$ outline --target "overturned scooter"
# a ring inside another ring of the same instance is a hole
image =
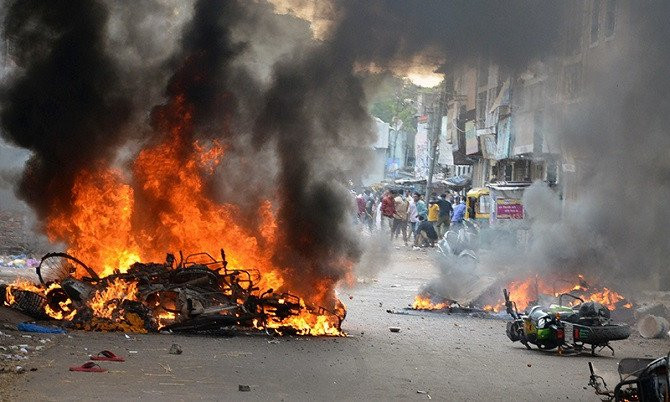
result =
[[[630,358],[622,359],[618,365],[618,370],[620,381],[613,390],[609,390],[602,376],[595,374],[593,364],[589,362],[590,375],[589,386],[593,387],[597,395],[605,396],[604,401],[666,401],[670,400],[669,354],[656,359]]]
[[[609,341],[627,339],[631,332],[629,325],[611,322],[609,309],[598,302],[586,302],[578,297],[568,293],[559,296],[559,305],[553,304],[547,308],[537,305],[530,308],[526,314],[519,313],[514,302],[510,300],[510,293],[504,288],[505,303],[507,312],[514,320],[507,323],[507,336],[514,342],[519,341],[530,350],[533,344],[539,349],[548,350],[557,348],[561,351],[565,350],[582,351],[587,344],[594,355],[597,348],[609,348],[614,353]],[[563,298],[569,298],[580,301],[578,305],[568,306],[563,304]]]

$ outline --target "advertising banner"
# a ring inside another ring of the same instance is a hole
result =
[[[517,199],[505,198],[496,198],[496,219],[523,219],[524,215],[523,206],[521,200]]]

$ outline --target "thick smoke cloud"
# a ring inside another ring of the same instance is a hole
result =
[[[4,32],[9,44],[9,54],[18,67],[17,75],[3,88],[1,120],[3,135],[9,142],[34,152],[27,164],[17,190],[20,197],[31,205],[42,219],[55,210],[68,211],[69,198],[74,178],[80,170],[110,158],[121,141],[120,129],[130,116],[130,103],[121,89],[114,61],[104,50],[104,31],[107,14],[105,9],[98,1],[76,1],[17,1],[8,5]]]
[[[590,50],[590,58],[586,59],[578,101],[567,104],[562,118],[551,123],[549,132],[569,161],[577,166],[577,175],[563,172],[563,184],[573,186],[566,201],[542,184],[536,184],[526,191],[524,201],[531,224],[527,246],[521,249],[498,247],[482,257],[480,270],[483,276],[506,270],[512,279],[524,278],[531,274],[558,274],[568,278],[584,273],[596,283],[615,288],[634,296],[641,289],[669,289],[668,264],[670,257],[667,240],[670,217],[663,201],[670,196],[670,138],[666,122],[670,107],[667,95],[670,85],[666,72],[670,56],[670,29],[664,19],[670,11],[668,2],[656,1],[640,3],[620,1],[617,6],[618,11],[616,36],[612,41],[602,40]],[[549,60],[561,56],[560,49],[549,47],[547,52],[536,52],[519,45],[523,51],[510,65],[522,71],[528,61],[538,58]],[[441,267],[448,274],[433,284],[432,289],[444,288],[455,268],[452,262]],[[562,30],[574,25],[565,19],[557,19]],[[555,99],[554,94],[547,90],[546,95]],[[559,43],[560,36],[549,40]]]
[[[629,20],[618,20],[623,26],[616,40],[624,45],[605,57],[590,70],[585,72],[583,98],[579,110],[571,110],[565,123],[564,142],[584,173],[580,181],[580,199],[569,217],[577,231],[593,233],[592,238],[606,247],[590,249],[591,254],[605,254],[601,268],[603,274],[636,288],[668,288],[670,281],[668,266],[670,255],[667,238],[670,225],[670,213],[664,204],[670,195],[670,135],[667,124],[670,102],[667,95],[670,90],[670,79],[666,73],[670,57],[670,31],[666,19],[670,12],[670,3],[661,1],[645,2],[622,2],[618,6],[630,12]]]
[[[383,67],[411,62],[417,56],[427,56],[446,61],[447,65],[471,61],[480,55],[489,56],[492,61],[511,67],[523,66],[536,58],[553,52],[566,8],[563,2],[547,1],[500,1],[470,0],[448,1],[418,1],[373,0],[364,2],[341,0],[335,2],[335,14],[331,17],[338,21],[335,32],[334,46],[354,57],[360,62],[371,62]]]
[[[383,1],[358,2],[338,1],[333,8],[336,22],[332,31],[320,46],[296,52],[291,59],[282,61],[275,67],[271,86],[266,95],[265,105],[256,130],[256,139],[259,144],[274,142],[278,152],[281,209],[279,215],[290,250],[284,250],[278,257],[283,265],[300,266],[339,279],[344,275],[337,258],[323,259],[327,255],[341,256],[356,260],[360,255],[360,246],[352,237],[347,224],[349,201],[340,183],[364,169],[362,148],[373,141],[366,105],[366,99],[361,80],[354,72],[358,66],[372,64],[384,68],[436,51],[442,56],[457,59],[478,57],[485,49],[501,62],[517,65],[546,52],[548,40],[554,37],[556,24],[553,3],[521,2],[494,4],[479,2],[405,2]],[[534,29],[545,34],[526,35]],[[524,43],[523,54],[519,51],[519,42]]]
[[[333,0],[331,30],[320,43],[306,38],[307,25],[290,16],[275,16],[266,2],[198,1],[192,11],[180,2],[109,3],[112,19],[102,3],[90,0],[40,2],[31,0],[6,4],[4,32],[16,70],[3,88],[0,119],[5,139],[33,152],[18,186],[18,193],[44,218],[55,210],[67,211],[73,179],[80,170],[99,163],[108,165],[129,135],[124,126],[134,117],[146,118],[149,105],[170,75],[165,94],[169,100],[182,95],[193,107],[194,137],[223,140],[227,148],[220,181],[212,185],[218,198],[252,206],[276,188],[279,224],[287,247],[275,256],[281,266],[304,267],[305,274],[317,274],[337,282],[349,271],[345,261],[355,261],[362,253],[348,223],[351,200],[344,183],[365,171],[366,147],[373,139],[359,66],[396,69],[421,57],[445,62],[446,67],[482,57],[519,72],[535,60],[554,57],[564,25],[568,1],[453,1]],[[626,275],[641,266],[658,276],[670,256],[664,248],[650,246],[665,238],[670,217],[661,203],[669,196],[668,138],[663,119],[670,108],[664,94],[670,90],[670,80],[662,75],[668,63],[670,33],[662,18],[669,13],[665,2],[647,2],[636,8],[635,27],[624,57],[586,75],[582,108],[560,124],[561,142],[566,149],[579,149],[590,173],[582,179],[584,200],[557,222],[554,216],[537,216],[537,228],[556,229],[535,238],[532,262],[576,268],[585,263],[611,261],[613,275]],[[163,135],[156,125],[169,116],[164,104],[152,110],[153,131],[136,134],[140,142],[160,142]],[[290,46],[275,38],[293,32]],[[270,47],[257,43],[268,40],[279,45]],[[538,192],[536,200],[550,203]],[[266,164],[252,162],[261,155]],[[572,245],[594,245],[580,250]],[[156,20],[153,15],[173,16]],[[563,244],[561,251],[550,245]]]

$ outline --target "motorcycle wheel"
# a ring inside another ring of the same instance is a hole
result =
[[[589,331],[588,340],[583,340],[584,342],[596,345],[603,345],[610,341],[627,339],[631,333],[631,328],[625,324],[613,324],[615,325],[610,325],[587,327]]]

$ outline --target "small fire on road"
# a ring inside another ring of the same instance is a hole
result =
[[[576,279],[565,280],[556,278],[552,280],[533,275],[524,279],[508,281],[504,286],[493,285],[494,290],[505,288],[510,290],[512,300],[521,311],[545,299],[555,303],[561,294],[569,293],[578,297],[585,301],[592,301],[600,303],[611,310],[624,309],[631,309],[634,305],[619,293],[606,287],[591,286],[582,274],[579,274]],[[418,310],[441,310],[448,309],[454,302],[428,293],[424,291],[415,296],[412,308]],[[478,307],[486,311],[497,313],[505,310],[504,300],[498,296],[501,291],[485,293],[474,302],[472,307]],[[581,302],[577,299],[565,299],[564,302],[570,306]]]

